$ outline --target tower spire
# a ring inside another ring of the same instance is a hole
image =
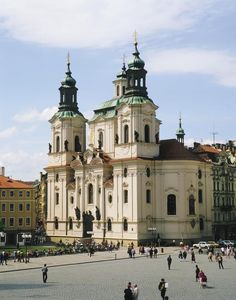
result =
[[[185,133],[183,128],[182,127],[182,122],[181,113],[179,113],[179,127],[176,132],[176,134],[178,142],[185,144],[184,143],[184,137]]]

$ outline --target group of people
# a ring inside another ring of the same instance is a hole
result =
[[[9,256],[8,252],[4,251],[3,250],[0,254],[0,264],[2,265],[6,264],[4,265],[7,265],[7,263]]]
[[[207,277],[203,271],[199,269],[198,265],[196,265],[195,276],[196,274],[196,282],[199,282],[200,283],[200,287],[206,287],[207,281]]]
[[[131,282],[129,282],[126,289],[124,291],[124,299],[127,300],[138,300],[139,294],[139,290],[137,284],[135,284],[132,286]]]

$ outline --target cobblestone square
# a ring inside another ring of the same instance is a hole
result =
[[[167,255],[160,255],[156,258],[138,257],[134,259],[126,259],[88,263],[64,266],[52,267],[49,266],[48,283],[43,284],[42,279],[41,269],[19,271],[0,274],[0,294],[2,299],[72,299],[89,300],[124,299],[123,293],[128,281],[138,284],[140,291],[139,300],[148,300],[161,299],[158,289],[159,280],[163,277],[170,284],[167,293],[170,300],[200,299],[217,300],[228,300],[236,299],[235,277],[236,273],[236,262],[234,258],[224,259],[224,270],[219,270],[217,262],[209,262],[205,254],[200,255],[196,255],[197,264],[206,274],[208,278],[208,283],[207,287],[203,289],[199,287],[199,283],[195,282],[195,264],[191,262],[190,256],[186,262],[180,262],[177,256],[177,251],[172,254],[172,265],[169,271],[167,267]],[[0,266],[1,269],[8,266]]]

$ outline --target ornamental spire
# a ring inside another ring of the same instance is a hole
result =
[[[181,113],[179,113],[179,127],[176,132],[177,139],[180,143],[184,143],[184,139],[185,133],[183,128],[182,127],[182,122]]]

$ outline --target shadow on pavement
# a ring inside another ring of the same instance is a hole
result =
[[[49,283],[43,284],[45,283],[34,284],[36,283],[30,284],[25,284],[7,283],[1,283],[0,286],[0,291],[7,290],[14,290],[31,289],[38,289],[47,288],[52,286],[56,286],[58,284]]]

